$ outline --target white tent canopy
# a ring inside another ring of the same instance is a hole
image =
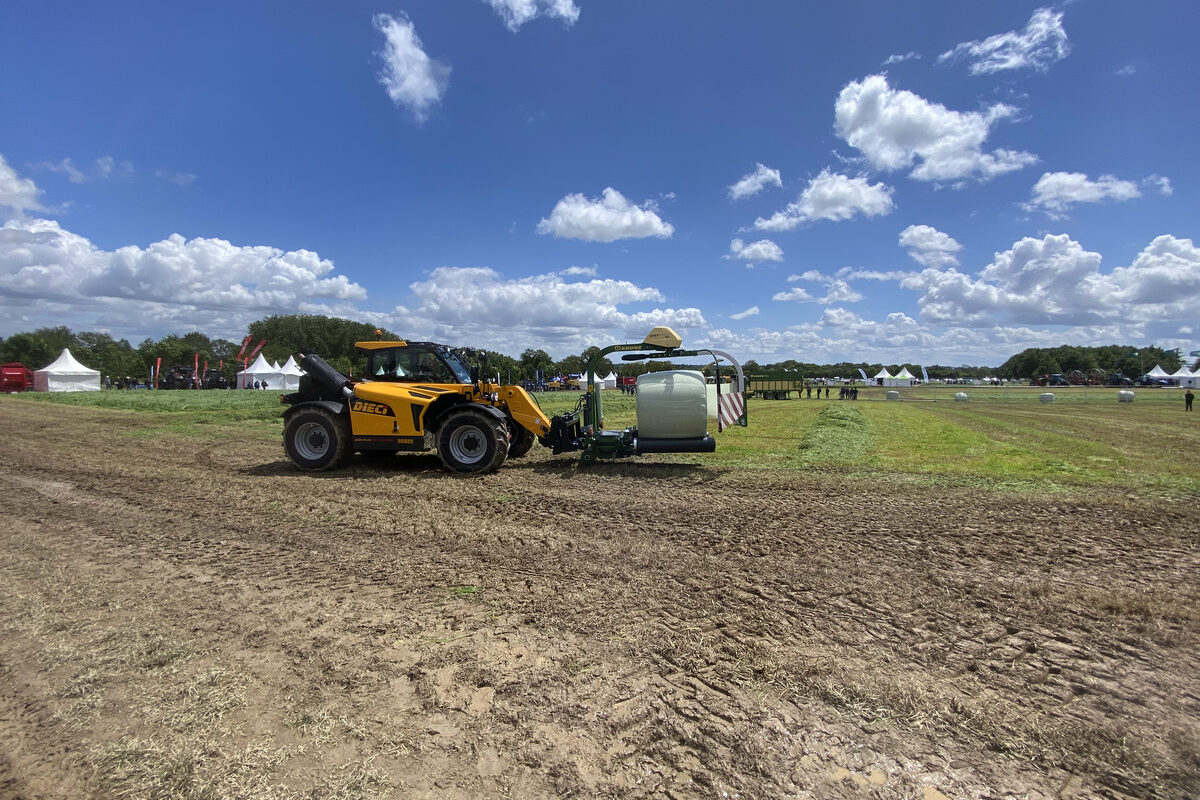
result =
[[[34,372],[34,390],[55,392],[100,391],[100,371],[89,368],[77,361],[67,348],[64,348],[58,359],[42,369]]]
[[[279,389],[286,391],[294,391],[299,389],[299,380],[305,373],[298,365],[292,355],[280,369],[281,377]]]
[[[1171,377],[1169,373],[1162,369],[1161,365],[1157,365],[1147,374],[1151,377],[1162,378]]]
[[[260,353],[255,361],[244,370],[238,373],[237,388],[253,388],[255,381],[266,381],[268,388],[281,388],[283,376],[278,367],[272,367],[265,357]]]
[[[903,386],[905,387],[912,386],[915,378],[907,369],[906,367],[902,367],[901,371],[894,376],[886,376],[883,381],[883,385],[891,387]]]
[[[1183,379],[1181,378],[1189,378],[1193,377],[1193,373],[1188,370],[1186,366],[1181,365],[1177,371],[1168,377]]]
[[[603,384],[603,388],[616,388],[617,382],[617,376],[614,371],[610,371],[609,375],[602,378]]]

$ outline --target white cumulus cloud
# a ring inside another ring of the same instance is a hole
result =
[[[1163,196],[1171,196],[1174,191],[1173,187],[1169,178],[1155,174],[1153,174],[1143,179],[1142,184],[1151,187]]]
[[[871,217],[889,214],[893,210],[892,188],[882,183],[871,184],[865,177],[852,177],[824,170],[817,177],[813,178],[797,200],[787,205],[785,209],[766,219],[759,217],[754,224],[755,229],[773,231],[784,231],[793,229],[803,223],[818,220],[843,221],[860,214]]]
[[[760,163],[756,163],[756,167],[754,171],[744,176],[735,183],[729,187],[730,198],[737,200],[756,195],[768,186],[782,187],[780,170],[770,168]]]
[[[852,287],[844,276],[848,270],[843,269],[835,276],[829,276],[817,270],[810,270],[798,275],[788,275],[787,282],[792,283],[803,281],[823,284],[826,288],[826,294],[818,299],[802,288],[797,288],[784,292],[780,292],[773,296],[773,300],[792,300],[806,302],[810,301],[826,305],[838,302],[857,302],[863,300],[863,295]]]
[[[431,271],[427,278],[409,285],[415,301],[411,306],[400,306],[380,320],[392,328],[441,341],[480,345],[502,352],[519,353],[533,341],[543,343],[549,352],[561,354],[581,352],[586,346],[611,344],[615,341],[639,341],[656,325],[667,325],[679,331],[701,328],[707,324],[700,309],[662,307],[666,297],[658,289],[612,279],[569,280],[562,272],[510,278],[488,267],[440,267]],[[624,311],[621,306],[654,304],[652,308]]]
[[[1002,104],[993,105],[983,112],[957,112],[907,91],[892,89],[883,74],[848,83],[840,92],[835,104],[836,132],[850,145],[861,151],[874,168],[886,171],[913,168],[908,176],[918,180],[951,181],[975,177],[984,180],[1036,163],[1037,157],[1027,152],[999,149],[985,153],[983,146],[994,123],[1015,114],[1015,108]]]
[[[75,166],[71,158],[65,158],[58,162],[43,162],[34,166],[37,168],[67,175],[68,179],[73,183],[84,183],[87,179],[86,175]]]
[[[851,287],[847,281],[835,278],[828,282],[826,294],[817,302],[828,305],[837,302],[858,302],[863,299],[863,295],[859,292]]]
[[[848,279],[854,279],[873,280],[881,282],[894,281],[900,281],[915,274],[907,271],[886,271],[872,270],[850,267],[844,267],[837,272],[837,277]]]
[[[815,298],[804,289],[799,287],[776,293],[771,298],[775,301],[815,302]]]
[[[1157,237],[1127,266],[1103,272],[1101,254],[1089,251],[1065,234],[1020,239],[1007,251],[996,253],[992,261],[975,277],[952,268],[944,270],[931,268],[900,280],[904,288],[920,291],[921,319],[928,323],[984,328],[1004,324],[1031,325],[1106,326],[1119,331],[1118,326],[1188,316],[1200,300],[1200,253],[1191,240],[1165,235]]]
[[[766,261],[778,262],[783,260],[783,251],[778,245],[769,239],[764,239],[749,244],[737,237],[730,242],[730,252],[722,257],[728,260],[735,260],[744,261],[750,264]]]
[[[342,275],[333,275],[333,264],[308,250],[285,251],[265,246],[236,246],[222,239],[186,239],[176,234],[142,249],[131,245],[107,252],[96,247],[86,238],[66,230],[53,220],[10,220],[0,230],[0,295],[63,302],[103,298],[130,302],[131,313],[141,301],[185,306],[230,308],[288,313],[316,298],[349,301],[366,299],[365,290]]]
[[[428,117],[431,107],[440,101],[449,84],[450,66],[432,59],[427,55],[411,21],[402,13],[399,18],[384,14],[374,16],[374,25],[385,37],[384,49],[380,54],[385,66],[378,77],[394,104],[407,107],[418,122],[424,122]]]
[[[1033,187],[1031,200],[1024,206],[1030,210],[1040,210],[1052,217],[1061,217],[1074,205],[1080,203],[1095,203],[1107,200],[1123,201],[1137,198],[1142,195],[1136,183],[1105,174],[1093,182],[1084,173],[1049,172],[1043,174]]]
[[[729,315],[731,319],[741,320],[751,316],[757,316],[760,312],[759,306],[755,305],[740,312]]]
[[[989,74],[1008,70],[1025,69],[1046,70],[1052,64],[1066,57],[1070,51],[1070,44],[1062,24],[1063,12],[1042,8],[1034,11],[1024,30],[997,34],[980,41],[964,42],[939,56],[938,63],[959,59],[968,60],[971,74]]]
[[[569,238],[598,242],[610,242],[622,239],[655,237],[670,238],[674,231],[674,227],[659,217],[651,201],[640,206],[630,202],[616,189],[609,187],[603,190],[602,198],[588,198],[579,193],[570,194],[558,201],[548,218],[543,218],[536,227],[539,234],[551,234],[558,238]]]
[[[197,178],[196,174],[159,169],[154,172],[156,177],[178,186],[185,187],[191,186]]]
[[[1100,319],[1104,292],[1100,289],[1100,254],[1087,251],[1068,235],[1046,235],[1043,239],[1024,238],[1007,251],[996,254],[992,262],[976,278],[951,268],[947,270],[928,269],[900,283],[906,288],[924,290],[919,302],[923,319],[937,323],[953,323],[980,326],[1006,320],[1024,324],[1087,324]]]
[[[657,324],[694,332],[708,326],[699,308],[669,305],[663,291],[624,280],[600,279],[594,266],[568,266],[557,272],[511,278],[485,267],[439,267],[409,286],[413,302],[386,312],[362,309],[367,290],[336,271],[332,262],[309,250],[289,250],[263,245],[246,246],[215,238],[192,238],[173,235],[144,247],[130,245],[107,251],[55,221],[17,215],[0,226],[0,335],[68,322],[73,329],[105,332],[133,340],[196,329],[230,339],[243,335],[247,324],[268,314],[325,314],[387,326],[411,338],[426,338],[517,354],[532,345],[546,348],[558,357],[622,341],[639,341]],[[38,189],[0,160],[0,194],[7,210],[36,211]]]
[[[1155,314],[1166,316],[1194,317],[1194,310],[1200,300],[1200,251],[1191,240],[1163,234],[1155,238],[1128,266],[1114,269],[1111,276],[1115,299],[1129,309],[1132,316],[1143,319],[1150,318]]]
[[[540,16],[545,16],[561,19],[569,26],[575,23],[579,18],[580,10],[572,0],[484,0],[502,19],[509,30],[515,33],[526,23]]]
[[[126,178],[132,175],[134,171],[132,163],[126,160],[119,162],[111,155],[106,155],[97,159],[92,167],[88,168],[86,172],[76,166],[71,158],[65,158],[58,162],[44,162],[34,165],[34,168],[57,173],[65,174],[72,183],[80,184],[97,179]]]
[[[22,215],[27,211],[37,211],[44,210],[38,199],[41,191],[32,180],[20,177],[7,163],[4,157],[0,154],[0,208],[9,208],[18,215]]]
[[[899,237],[899,244],[908,250],[908,254],[917,262],[929,267],[939,267],[957,265],[958,261],[956,254],[961,248],[961,244],[947,234],[927,225],[910,225],[902,231]]]

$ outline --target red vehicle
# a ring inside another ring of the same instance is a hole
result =
[[[0,391],[7,393],[26,391],[33,389],[33,372],[20,363],[15,362],[0,365]]]

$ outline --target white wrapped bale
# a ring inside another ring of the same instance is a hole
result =
[[[705,378],[701,372],[692,370],[674,370],[642,374],[637,380],[637,402],[638,436],[650,439],[679,439],[704,437],[707,432],[708,404]]]
[[[1055,397],[1054,393],[1048,392],[1044,392],[1039,397],[1039,401],[1045,403],[1051,403],[1055,401]]]
[[[963,402],[969,400],[968,395],[964,392],[957,392],[954,396],[954,400],[959,402]]]
[[[892,390],[886,393],[886,400],[891,401],[896,401],[900,399],[900,392]]]
[[[1120,390],[1117,395],[1118,402],[1131,403],[1134,401],[1135,393],[1129,390]]]

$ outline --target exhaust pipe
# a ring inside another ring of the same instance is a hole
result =
[[[335,369],[316,354],[308,354],[301,359],[300,364],[318,394],[331,399],[337,397],[351,397],[353,393],[347,377]]]

